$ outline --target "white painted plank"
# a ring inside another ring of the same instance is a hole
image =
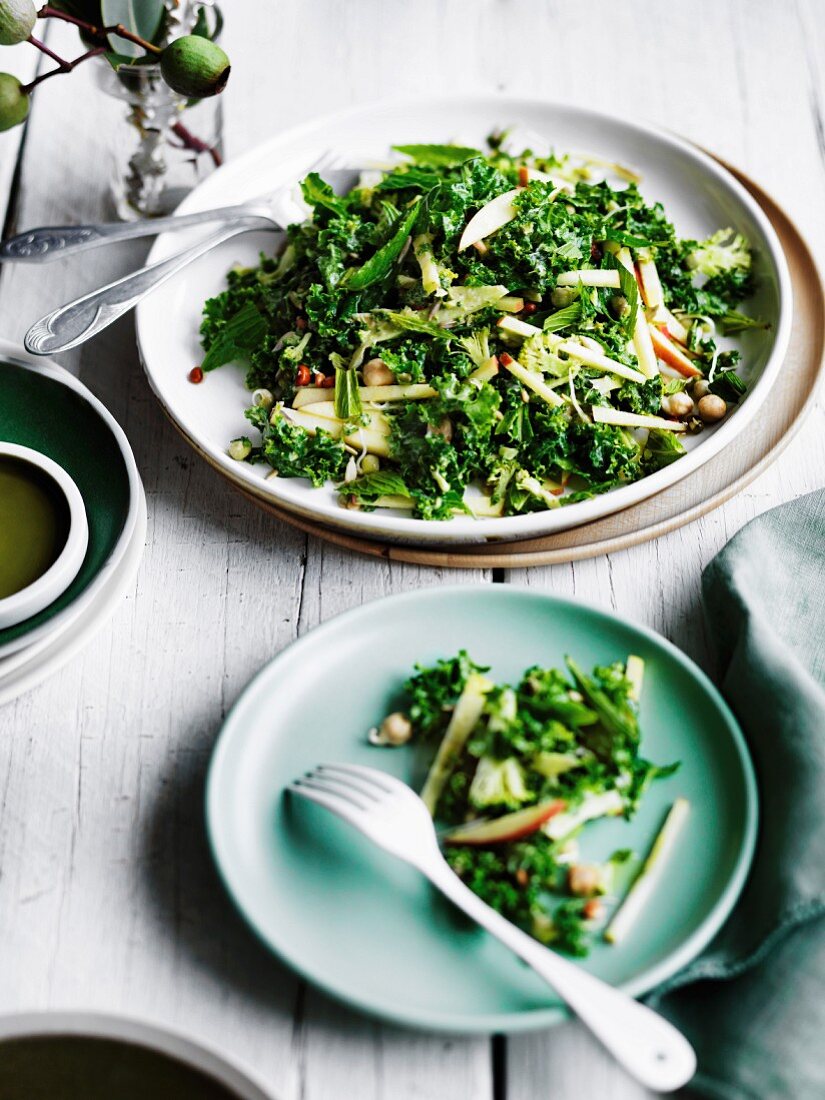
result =
[[[133,595],[90,649],[47,684],[0,714],[0,790],[0,932],[9,962],[0,973],[0,1011],[47,1004],[122,1009],[180,1026],[259,1069],[280,1098],[335,1099],[342,1093],[392,1100],[488,1099],[492,1092],[488,1043],[430,1039],[372,1024],[307,991],[253,941],[220,893],[202,838],[200,785],[221,715],[262,661],[302,631],[342,609],[393,591],[484,576],[444,574],[356,558],[320,544],[266,518],[218,483],[165,422],[139,373],[128,319],[68,359],[121,418],[135,446],[150,498],[149,550]],[[613,111],[641,114],[700,141],[749,169],[787,203],[821,253],[825,238],[822,166],[810,101],[822,102],[823,37],[812,0],[800,0],[805,32],[784,7],[760,0],[743,11],[700,0],[674,6],[639,0],[632,7],[523,0],[420,0],[414,5],[285,0],[263,18],[255,0],[234,0],[225,32],[234,72],[224,103],[230,156],[283,127],[318,113],[381,96],[496,91],[574,100]],[[605,604],[663,631],[701,661],[706,656],[696,600],[701,566],[748,517],[821,481],[825,462],[821,412],[775,468],[723,509],[657,543],[593,562],[513,574],[507,579]],[[120,107],[101,98],[83,70],[38,89],[23,167],[19,225],[102,218],[106,213],[104,160]],[[572,1026],[509,1042],[508,1100],[596,1095],[635,1100],[639,1092]],[[137,244],[78,267],[8,268],[0,275],[0,333],[19,337],[33,318],[70,295],[124,271],[146,252]],[[8,184],[0,177],[0,205]]]

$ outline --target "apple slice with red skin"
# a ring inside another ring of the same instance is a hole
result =
[[[702,377],[702,372],[696,367],[679,347],[671,341],[669,337],[654,325],[650,325],[650,331],[654,349],[657,357],[684,376],[693,378]]]
[[[686,350],[689,336],[688,331],[682,323],[665,307],[661,306],[656,310],[652,320],[655,325],[679,346],[680,350]]]
[[[552,800],[511,813],[504,816],[459,828],[445,837],[445,842],[450,844],[485,845],[504,843],[520,839],[534,833],[548,820],[566,809],[566,802],[562,800]]]

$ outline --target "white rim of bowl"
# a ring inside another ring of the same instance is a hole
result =
[[[115,570],[126,552],[137,522],[142,485],[133,452],[124,431],[109,411],[90,390],[69,372],[49,359],[33,356],[23,348],[0,338],[0,360],[46,376],[79,394],[99,415],[113,435],[124,460],[129,488],[129,506],[119,537],[109,556],[84,590],[69,605],[47,621],[5,644],[0,643],[0,659],[30,644],[47,633],[54,635],[68,627],[75,617],[88,605]]]
[[[47,475],[59,489],[69,508],[69,528],[66,540],[58,556],[43,574],[22,589],[0,600],[0,627],[10,627],[20,624],[54,602],[69,586],[77,575],[84,560],[88,544],[89,531],[84,501],[76,484],[64,468],[47,456],[31,448],[13,443],[0,442],[0,458],[11,458]]]
[[[192,1036],[135,1017],[92,1011],[45,1010],[0,1015],[0,1050],[6,1041],[65,1037],[119,1041],[138,1046],[163,1054],[215,1079],[218,1083],[238,1094],[239,1100],[273,1100],[271,1093],[267,1092],[248,1069],[240,1066],[213,1052]]]
[[[442,523],[377,513],[353,513],[326,503],[314,509],[308,501],[287,499],[271,490],[273,485],[229,457],[225,450],[199,439],[166,403],[147,366],[146,350],[141,338],[141,320],[147,308],[141,302],[136,310],[136,333],[140,357],[150,385],[167,413],[191,445],[234,484],[276,506],[326,525],[374,539],[413,544],[483,543],[553,534],[615,514],[674,485],[709,461],[752,422],[779,373],[790,339],[793,293],[789,270],[780,241],[766,214],[740,181],[702,148],[653,124],[557,100],[505,95],[471,95],[449,98],[441,96],[390,99],[316,117],[266,140],[214,172],[180,204],[175,213],[187,213],[200,207],[196,196],[223,175],[231,178],[269,151],[273,154],[325,126],[333,126],[381,110],[411,111],[441,106],[447,112],[451,103],[484,105],[492,112],[544,109],[556,110],[603,122],[647,136],[700,163],[707,173],[732,193],[757,224],[767,244],[767,256],[778,283],[779,314],[773,335],[773,345],[759,378],[734,414],[713,430],[713,434],[678,462],[626,486],[563,509],[571,521],[559,527],[552,523],[540,527],[536,516],[558,516],[559,510],[509,517],[473,520],[473,527],[454,528],[463,518]],[[146,260],[150,264],[171,254],[168,233],[159,237]]]

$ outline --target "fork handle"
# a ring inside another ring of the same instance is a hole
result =
[[[23,232],[0,243],[0,262],[44,263],[109,243],[144,237],[208,222],[224,222],[235,221],[244,215],[244,206],[230,206],[184,215],[176,215],[124,223],[105,223],[75,226],[47,226]]]
[[[250,216],[218,231],[177,254],[125,276],[81,298],[60,307],[39,320],[28,331],[24,340],[25,348],[33,354],[46,355],[62,352],[83,343],[107,327],[180,270],[216,246],[232,237],[252,229],[273,228],[272,223],[259,217]]]
[[[446,863],[421,868],[433,884],[464,912],[507,946],[545,980],[628,1072],[648,1088],[658,1092],[670,1092],[682,1087],[692,1078],[696,1069],[696,1056],[688,1041],[675,1027],[652,1010],[538,943],[491,908],[461,882]]]

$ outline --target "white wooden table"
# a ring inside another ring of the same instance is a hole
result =
[[[357,1016],[306,987],[266,952],[241,923],[219,886],[203,837],[202,792],[207,761],[223,716],[254,671],[298,634],[345,608],[392,592],[455,581],[528,585],[609,606],[660,631],[707,665],[698,601],[700,571],[726,540],[754,514],[825,482],[825,422],[820,408],[775,466],[727,506],[657,542],[606,558],[533,571],[445,573],[365,560],[314,541],[262,514],[224,485],[187,447],[165,419],[141,375],[129,317],[65,360],[117,415],[133,444],[149,498],[146,556],[133,591],[96,640],[56,676],[0,713],[0,1013],[47,1007],[112,1010],[179,1028],[254,1070],[279,1100],[448,1100],[568,1100],[596,1095],[626,1100],[644,1095],[572,1024],[526,1038],[456,1040],[406,1033]],[[698,141],[752,173],[795,215],[818,255],[825,250],[825,30],[817,0],[751,3],[558,0],[282,0],[276,5],[226,0],[226,39],[234,70],[224,104],[230,156],[288,125],[322,112],[388,95],[500,91],[564,99],[648,118]],[[39,88],[27,130],[0,135],[0,220],[7,207],[6,231],[42,224],[101,220],[106,214],[105,154],[119,109],[94,91],[87,70]],[[28,324],[50,307],[135,265],[147,248],[140,244],[94,253],[94,264],[9,268],[0,271],[0,336],[20,340]],[[25,71],[29,50],[0,50],[0,67]],[[51,43],[69,43],[72,32],[59,27]]]

